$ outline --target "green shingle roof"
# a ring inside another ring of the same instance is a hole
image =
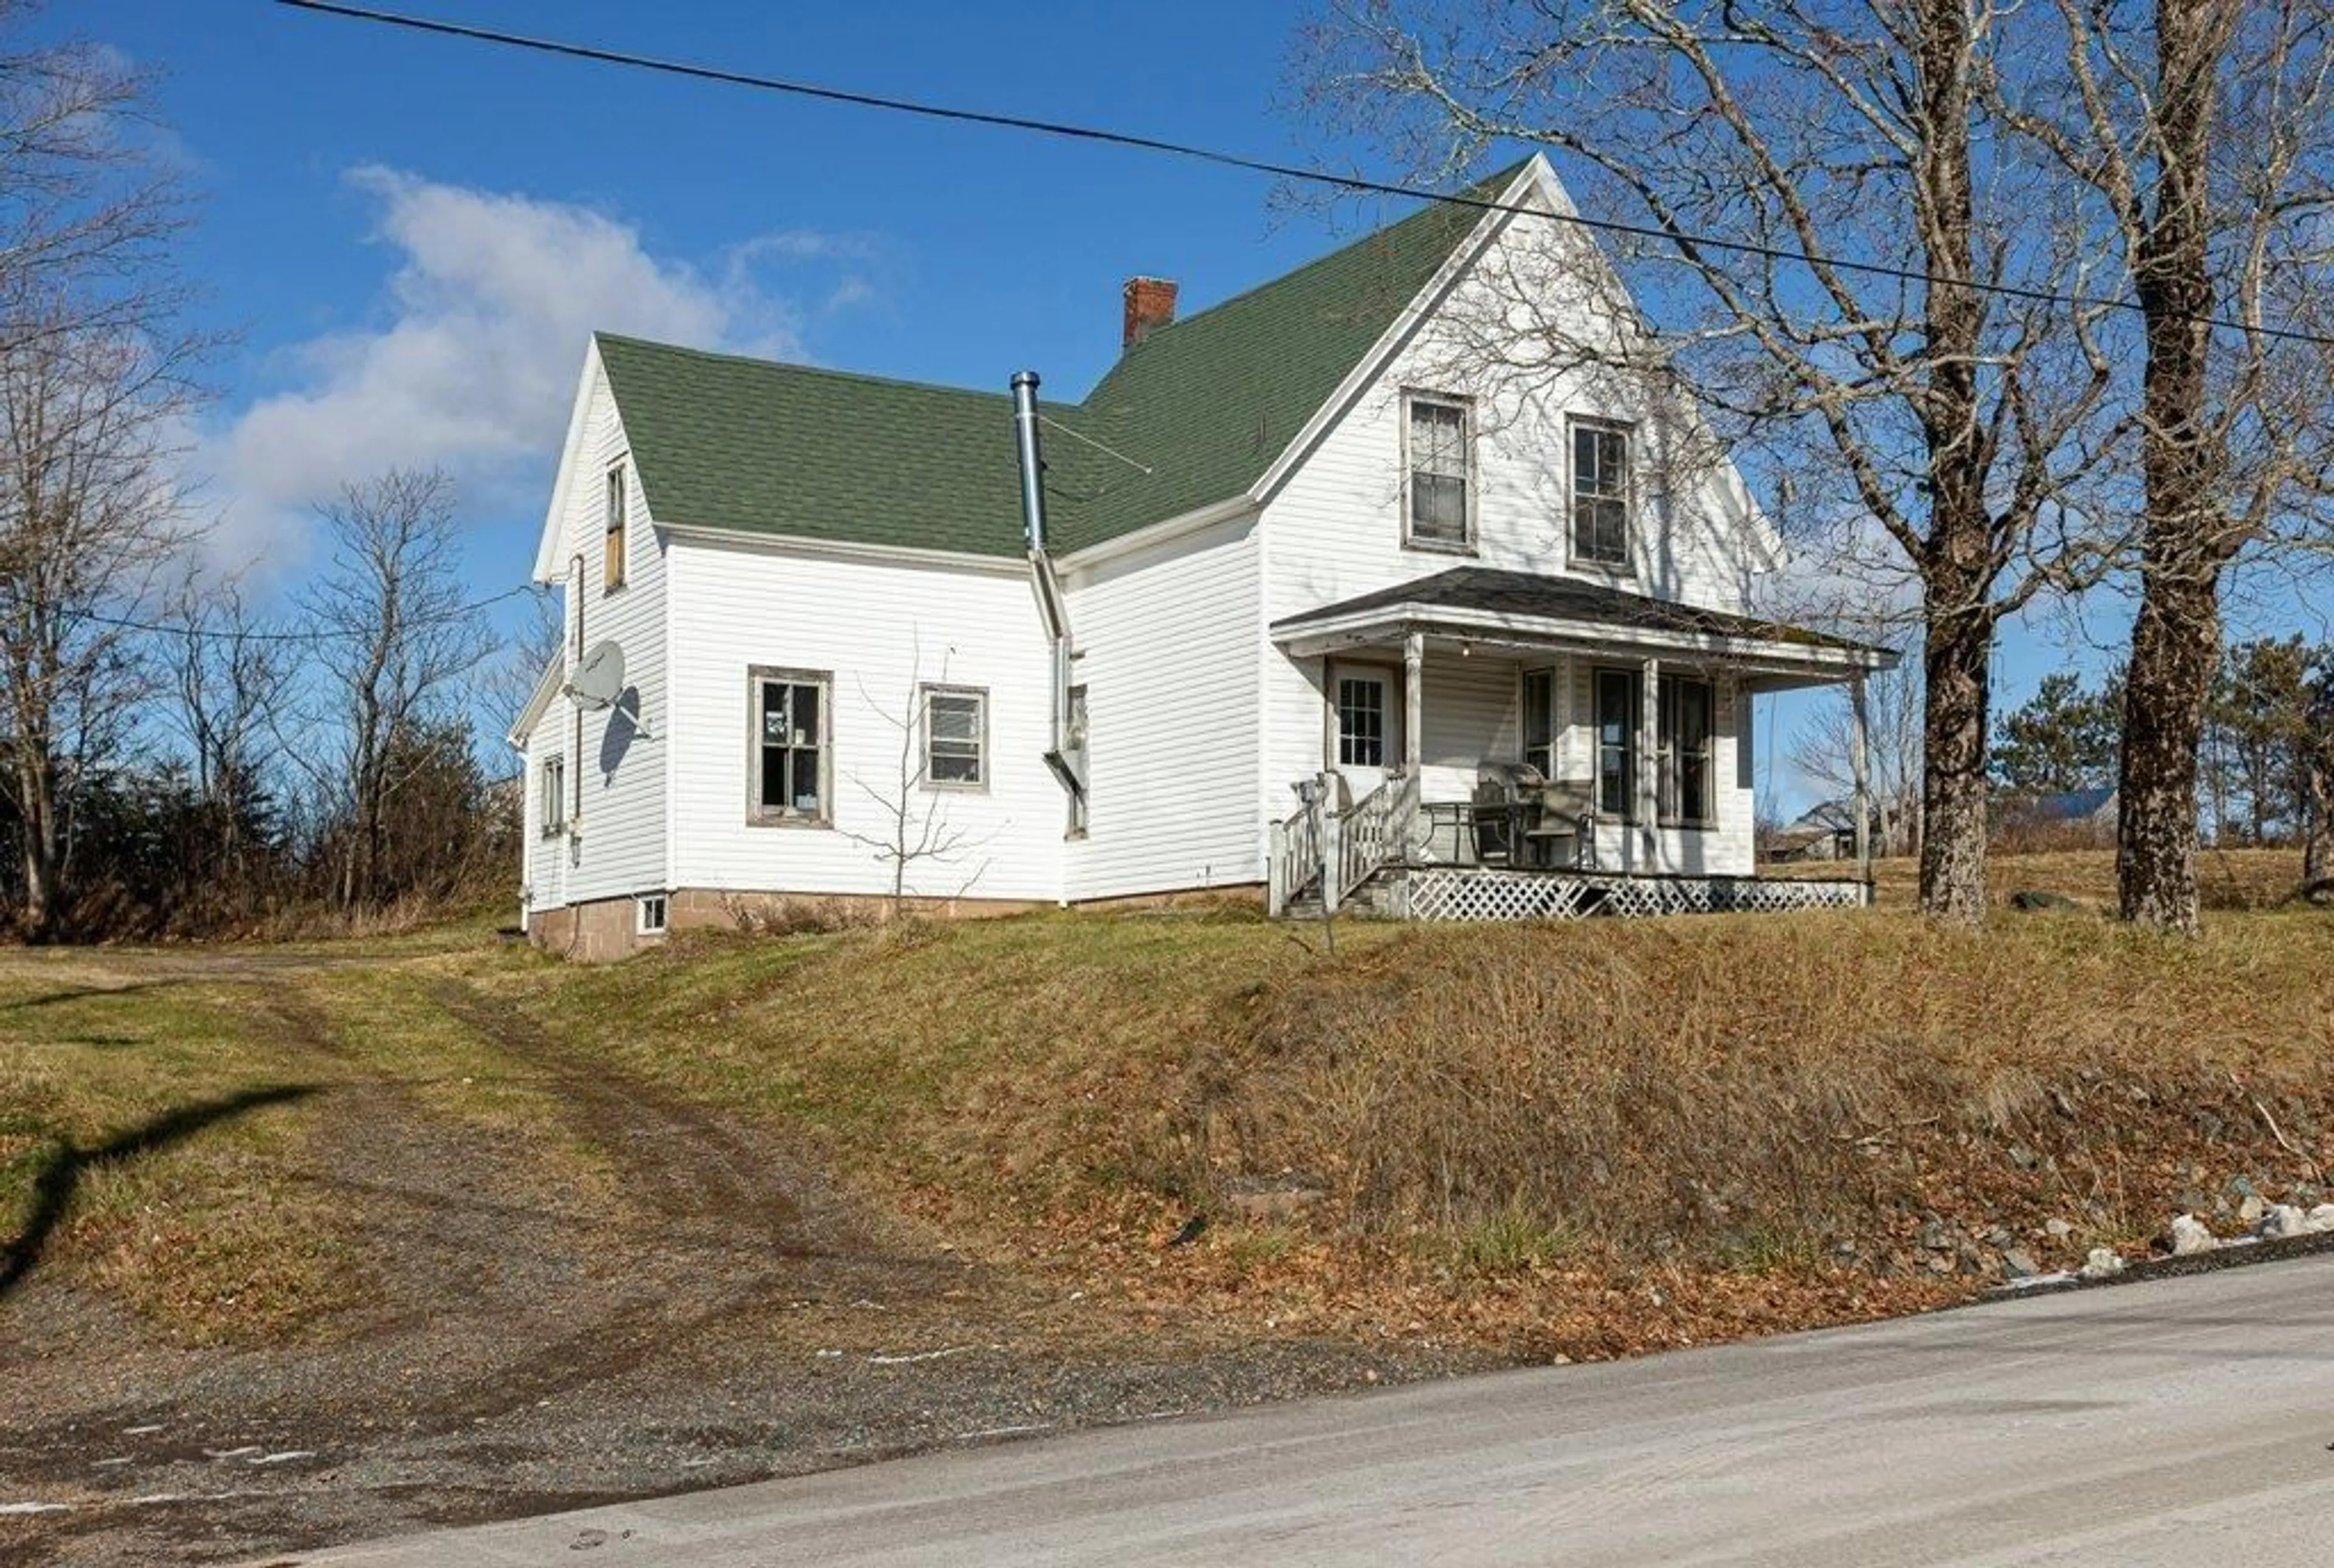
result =
[[[695,351],[603,333],[596,339],[652,516],[669,524],[1018,556],[1022,542],[1009,397]],[[1048,418],[1124,456],[1132,464],[1055,431],[1046,442],[1049,529],[1062,549],[1095,544],[1240,494],[1253,485],[1398,318],[1482,216],[1477,207],[1438,203],[1288,274],[1152,333],[1124,355],[1081,405],[1041,404]],[[1477,199],[1497,194],[1522,169],[1519,164],[1470,188]]]

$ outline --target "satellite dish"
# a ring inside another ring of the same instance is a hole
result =
[[[565,686],[565,693],[582,709],[593,712],[610,707],[625,688],[624,656],[619,642],[605,639],[593,646],[575,669]]]

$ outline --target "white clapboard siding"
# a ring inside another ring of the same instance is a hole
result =
[[[1267,503],[1260,524],[1266,622],[1468,564],[1580,579],[1738,613],[1743,610],[1759,546],[1731,471],[1697,466],[1693,478],[1666,479],[1655,452],[1663,439],[1654,420],[1577,376],[1464,369],[1483,319],[1505,286],[1484,280],[1536,275],[1532,261],[1510,267],[1500,253],[1557,226],[1510,226],[1432,303],[1384,370],[1351,399]],[[1464,553],[1404,545],[1403,395],[1406,390],[1457,394],[1472,399],[1474,545]],[[1619,574],[1568,560],[1569,418],[1625,421],[1636,431],[1632,570]],[[1284,816],[1293,803],[1287,784],[1324,765],[1324,661],[1274,657],[1263,670],[1264,765],[1260,784],[1266,811]],[[1514,755],[1520,737],[1488,730],[1487,690],[1437,690],[1454,678],[1431,656],[1426,676],[1428,791],[1447,797],[1455,787],[1456,757],[1432,755],[1469,730],[1498,742],[1494,755]],[[1437,716],[1438,700],[1457,700],[1458,714]],[[1741,862],[1748,868],[1747,807]],[[1732,782],[1731,740],[1723,780]]]
[[[668,889],[666,757],[661,721],[667,707],[667,545],[657,533],[629,452],[623,427],[603,375],[594,374],[588,382],[582,447],[563,505],[561,563],[565,655],[574,660],[580,609],[584,649],[612,639],[623,649],[628,695],[622,707],[638,714],[641,724],[613,707],[584,715],[580,750],[575,746],[574,711],[564,697],[555,700],[537,727],[545,744],[568,755],[570,811],[581,831],[561,883],[564,899],[576,903]],[[628,494],[625,585],[611,592],[604,588],[606,474],[622,463]]]
[[[672,710],[667,726],[674,775],[673,885],[718,890],[841,895],[889,893],[892,872],[877,846],[897,842],[892,807],[907,803],[911,835],[920,842],[955,841],[950,853],[909,861],[906,891],[923,897],[1056,900],[1062,897],[1066,800],[1042,757],[1050,741],[1049,654],[1026,569],[1018,563],[909,563],[789,550],[776,542],[675,540],[667,557],[674,604]],[[749,669],[756,667],[829,673],[831,827],[752,822]],[[903,718],[927,682],[986,691],[989,784],[979,791],[899,786]]]
[[[566,755],[561,733],[567,721],[567,704],[559,700],[539,717],[526,736],[523,778],[523,886],[526,907],[531,912],[556,908],[565,901],[566,842],[563,834],[547,837],[543,832],[544,775],[547,764]]]
[[[1261,881],[1263,826],[1257,807],[1258,687],[1262,633],[1253,518],[1244,518],[1070,573],[1069,610],[1080,653],[1074,679],[1087,688],[1090,811],[1087,836],[1070,847],[1070,897],[1082,899]]]

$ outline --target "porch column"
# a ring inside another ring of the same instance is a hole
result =
[[[1402,847],[1401,858],[1406,862],[1413,859],[1418,839],[1418,823],[1423,787],[1420,776],[1423,755],[1423,674],[1424,638],[1422,629],[1408,628],[1404,637],[1403,755],[1403,784],[1401,794],[1402,813],[1396,826],[1396,841]]]
[[[1660,774],[1658,712],[1661,668],[1658,658],[1649,657],[1644,659],[1636,751],[1640,761],[1635,791],[1640,824],[1639,842],[1643,863],[1638,870],[1658,871]]]
[[[1866,699],[1865,674],[1859,669],[1851,677],[1849,691],[1851,712],[1851,755],[1855,845],[1859,878],[1866,885],[1867,900],[1873,874],[1871,854]]]

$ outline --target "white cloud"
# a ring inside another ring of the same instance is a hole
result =
[[[873,246],[864,239],[792,231],[748,239],[705,265],[651,254],[636,227],[587,207],[434,182],[406,172],[369,166],[348,178],[378,211],[374,238],[397,255],[373,324],[316,337],[276,356],[280,387],[257,398],[207,438],[201,462],[224,505],[211,555],[225,565],[298,547],[311,505],[344,484],[395,466],[444,466],[473,496],[515,502],[554,460],[588,334],[595,329],[779,357],[802,358],[801,311],[767,282],[768,268],[863,261]],[[863,298],[863,279],[822,274],[804,282],[825,301]]]

